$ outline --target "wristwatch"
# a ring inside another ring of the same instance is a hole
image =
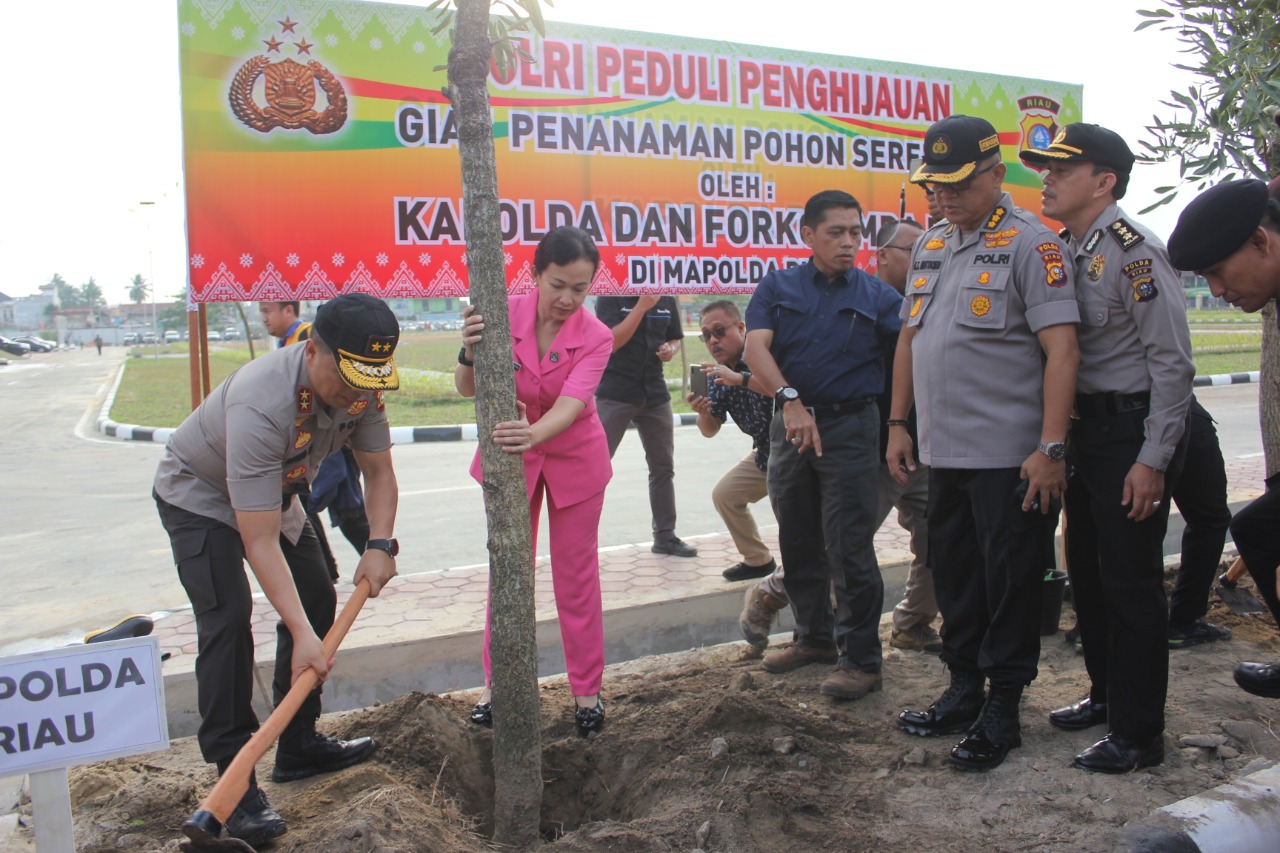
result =
[[[465,344],[459,351],[457,360],[459,365],[470,367],[474,367],[474,361],[466,357],[466,349]]]
[[[399,552],[399,547],[398,540],[393,537],[388,539],[368,539],[365,548],[366,552],[372,549],[385,551],[390,557],[395,558]]]
[[[1056,441],[1052,442],[1042,442],[1038,444],[1038,450],[1043,453],[1055,462],[1061,461],[1065,458],[1067,447],[1066,441]]]
[[[742,378],[741,387],[746,387],[748,386],[753,375],[750,370],[744,369],[740,373]]]
[[[798,400],[800,396],[797,390],[789,386],[782,386],[775,391],[775,398],[779,400],[779,405]]]

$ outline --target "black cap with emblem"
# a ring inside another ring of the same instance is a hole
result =
[[[320,305],[313,326],[313,334],[325,343],[333,353],[343,380],[353,388],[367,391],[394,390],[399,388],[398,376],[392,356],[398,342],[399,326],[395,316],[385,302],[367,294],[352,292]]]
[[[935,123],[927,130],[924,141],[923,163],[912,172],[910,179],[912,183],[957,183],[969,177],[976,170],[976,163],[1000,151],[999,137],[994,127],[985,119],[963,115],[952,115]]]
[[[1023,149],[1018,153],[1021,159],[1035,168],[1042,168],[1052,162],[1088,162],[1114,170],[1119,176],[1112,196],[1117,199],[1123,198],[1127,189],[1128,179],[1136,158],[1122,137],[1113,131],[1095,124],[1073,123],[1062,128],[1045,149]]]
[[[1179,270],[1196,271],[1211,267],[1235,253],[1261,224],[1268,202],[1268,185],[1260,180],[1249,179],[1230,181],[1214,186],[1197,197],[1182,212],[1167,245],[1171,264]]]

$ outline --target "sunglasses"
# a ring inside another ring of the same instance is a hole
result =
[[[930,182],[925,186],[930,189],[935,193],[939,193],[945,190],[951,192],[958,194],[966,192],[971,187],[974,180],[978,177],[991,171],[1001,163],[997,161],[986,167],[975,172],[965,179],[961,181],[953,183],[944,183]]]
[[[723,339],[729,330],[724,326],[718,325],[708,330],[703,330],[700,336],[704,343],[708,343],[713,339]]]

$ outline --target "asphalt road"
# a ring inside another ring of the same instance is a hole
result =
[[[35,356],[0,368],[0,471],[0,552],[3,556],[3,598],[0,602],[0,656],[77,641],[83,633],[132,612],[154,613],[185,607],[188,601],[177,580],[167,540],[150,497],[151,479],[163,448],[155,444],[102,438],[95,430],[95,418],[126,351],[108,347],[100,357],[92,349]],[[473,441],[396,446],[394,456],[401,492],[397,534],[402,543],[401,575],[486,563],[485,522],[479,487],[466,474],[476,445]],[[689,541],[725,530],[709,499],[709,491],[721,474],[750,450],[750,440],[731,426],[710,440],[691,427],[676,428],[678,534]],[[601,524],[601,548],[651,541],[646,468],[638,438],[631,432],[620,446]],[[1257,423],[1257,386],[1251,384],[1200,389],[1196,395],[1217,418],[1225,456],[1230,458],[1262,452]],[[358,557],[336,530],[329,534],[345,576],[354,571]],[[775,525],[770,508],[757,504],[757,517],[764,529]],[[546,552],[545,523],[538,551]]]

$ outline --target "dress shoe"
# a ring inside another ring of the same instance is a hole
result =
[[[1141,739],[1131,739],[1108,732],[1108,735],[1075,757],[1073,766],[1088,771],[1115,774],[1128,773],[1142,768],[1161,764],[1164,759],[1163,736]]]
[[[280,837],[288,832],[286,824],[281,817],[269,804],[265,795],[257,785],[253,785],[244,795],[224,825],[227,835],[238,839],[255,848],[268,841]]]
[[[488,727],[492,727],[493,722],[492,707],[492,702],[486,702],[482,703],[477,703],[470,712],[469,719],[472,724]]]
[[[1232,636],[1230,629],[1209,622],[1203,619],[1197,619],[1187,625],[1178,625],[1170,624],[1168,630],[1168,645],[1170,650],[1184,649],[1196,645],[1223,640],[1230,640]]]
[[[375,750],[376,744],[372,738],[366,737],[345,741],[307,729],[300,733],[282,736],[277,749],[275,765],[272,774],[272,781],[279,783],[298,780],[321,773],[332,772],[349,767],[367,760]]]
[[[818,663],[829,664],[836,663],[838,654],[834,647],[821,648],[797,643],[767,656],[762,661],[762,666],[766,671],[777,674],[785,673],[810,664]]]
[[[654,542],[650,550],[654,553],[683,557],[697,557],[697,547],[691,546],[674,535]]]
[[[595,707],[589,708],[575,707],[575,723],[577,731],[582,737],[586,737],[592,733],[601,731],[605,721],[605,709],[602,701],[598,697]]]
[[[778,612],[787,606],[787,601],[764,591],[759,585],[752,585],[745,594],[744,607],[740,616],[739,625],[742,636],[751,645],[761,648],[767,647],[772,626]]]
[[[110,627],[91,632],[83,637],[83,642],[87,644],[113,641],[113,640],[137,638],[151,634],[154,626],[153,620],[145,615],[133,615],[122,619]]]
[[[752,566],[742,562],[724,570],[721,575],[728,581],[737,581],[767,577],[776,570],[777,565],[775,559],[770,559],[768,563],[757,566]]]
[[[902,650],[926,652],[932,654],[940,654],[943,650],[943,642],[937,631],[927,624],[919,624],[910,628],[902,630],[895,628],[891,631],[890,644],[894,648]]]
[[[819,690],[821,694],[844,700],[854,700],[859,699],[873,692],[880,692],[882,685],[882,677],[880,673],[871,673],[855,667],[838,666],[821,685]]]
[[[1079,702],[1050,712],[1049,721],[1054,727],[1068,731],[1082,730],[1097,725],[1107,723],[1107,703],[1094,703],[1090,697],[1086,697]]]
[[[1238,665],[1234,672],[1235,681],[1242,689],[1254,695],[1270,698],[1280,698],[1280,664],[1273,664],[1250,662],[1246,662]]]
[[[1020,685],[992,685],[980,715],[967,734],[949,753],[948,763],[960,770],[969,771],[987,771],[999,766],[1005,759],[1010,750],[1021,745],[1018,705],[1023,689]]]
[[[977,719],[984,704],[984,675],[978,671],[951,667],[951,684],[942,695],[924,711],[905,710],[897,716],[897,725],[908,733],[925,737],[956,733],[968,730]]]

